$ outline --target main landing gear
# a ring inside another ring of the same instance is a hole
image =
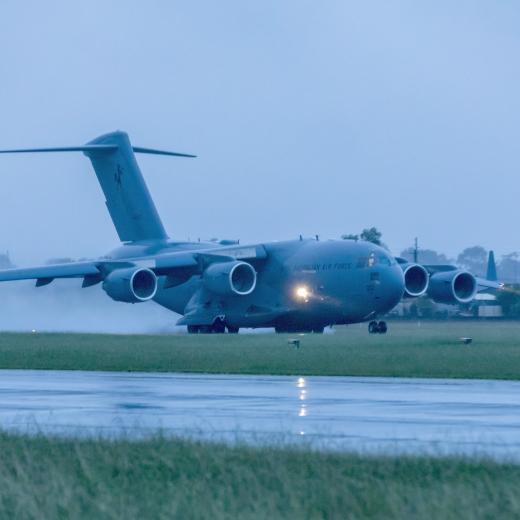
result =
[[[237,334],[239,331],[239,327],[235,327],[227,325],[223,320],[218,319],[211,325],[188,325],[187,330],[189,334],[222,334],[226,332],[226,331],[231,334]]]
[[[374,320],[369,323],[368,328],[368,332],[371,334],[386,334],[387,330],[388,330],[387,325],[385,321],[380,321],[378,322]]]

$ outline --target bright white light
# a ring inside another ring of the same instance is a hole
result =
[[[306,301],[308,301],[310,294],[310,292],[307,287],[303,286],[299,286],[298,288],[297,286],[295,293],[297,298]]]
[[[305,378],[301,377],[298,379],[297,386],[299,388],[304,388],[306,384]]]

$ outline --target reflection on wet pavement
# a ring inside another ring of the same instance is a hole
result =
[[[100,434],[139,437],[160,431],[181,436],[233,441],[238,440],[257,443],[303,443],[307,446],[337,450],[384,451],[389,452],[473,453],[520,459],[520,383],[503,381],[442,380],[383,378],[247,376],[60,371],[0,370],[0,428],[24,431],[39,431],[78,435]]]

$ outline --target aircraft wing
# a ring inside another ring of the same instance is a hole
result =
[[[16,268],[4,270],[0,270],[0,281],[8,281],[32,279],[43,279],[68,278],[88,276],[101,274],[95,262],[78,262],[76,263],[71,263],[41,266],[25,268]]]
[[[0,270],[0,282],[33,279],[37,280],[36,286],[46,285],[57,278],[82,278],[89,279],[93,277],[98,277],[101,282],[103,275],[114,269],[132,266],[134,264],[130,262],[86,261],[84,262],[76,262],[21,268],[16,268]]]
[[[477,285],[477,290],[478,292],[491,289],[503,289],[504,287],[504,283],[499,282],[485,279],[484,278],[476,277]]]
[[[490,280],[483,278],[475,276],[477,284],[477,292],[492,289],[503,289],[504,284],[495,280]],[[461,270],[457,266],[451,265],[423,265],[430,275],[441,272],[456,271]]]
[[[153,255],[130,259],[115,260],[105,259],[29,267],[0,270],[0,282],[32,279],[36,279],[36,286],[46,285],[59,278],[84,278],[83,287],[89,286],[102,281],[107,274],[117,269],[132,267],[145,267],[154,271],[157,276],[168,276],[167,287],[172,287],[187,280],[192,274],[199,274],[211,263],[227,261],[242,260],[257,263],[265,259],[267,255],[263,246],[255,246],[224,248],[205,250],[179,252],[157,255]]]

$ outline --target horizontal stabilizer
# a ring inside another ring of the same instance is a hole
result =
[[[157,155],[174,156],[192,158],[196,158],[196,155],[182,153],[166,151],[148,148],[139,147],[133,146],[132,148],[135,153],[152,154]]]
[[[16,149],[0,150],[0,154],[13,153],[29,153],[62,152],[86,152],[90,153],[97,152],[109,152],[118,150],[118,145],[106,144],[92,144],[90,145],[64,147],[39,148],[21,149]],[[180,157],[195,158],[196,155],[146,148],[133,146],[132,150],[136,153],[159,155]]]
[[[29,153],[52,152],[78,152],[76,151],[85,152],[94,152],[98,151],[103,152],[108,151],[112,151],[117,149],[117,145],[107,145],[101,144],[99,145],[88,145],[65,147],[40,148],[22,149],[18,149],[0,150],[0,153]]]

